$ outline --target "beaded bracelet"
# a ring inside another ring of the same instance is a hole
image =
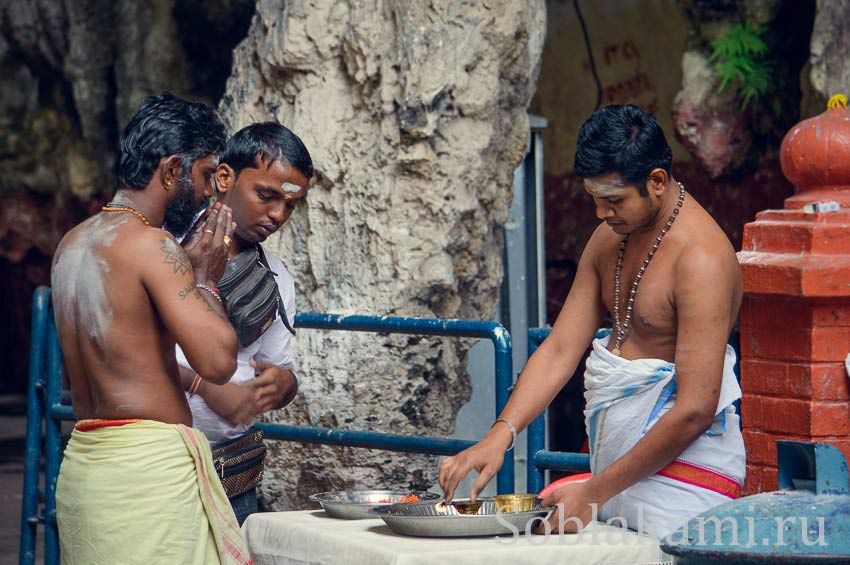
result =
[[[222,300],[220,296],[219,292],[217,288],[202,284],[196,283],[195,287],[206,291],[213,295],[220,304],[222,304]]]

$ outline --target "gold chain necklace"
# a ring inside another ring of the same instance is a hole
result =
[[[616,330],[615,339],[615,346],[611,353],[620,357],[620,348],[630,332],[634,304],[638,287],[641,280],[650,262],[657,250],[663,238],[674,222],[682,206],[685,195],[685,188],[679,181],[680,192],[678,201],[675,208],[665,226],[660,232],[636,276],[630,290],[625,319],[621,326],[620,315],[620,278],[623,261],[628,239],[628,234],[621,243],[615,273],[615,286],[614,290],[615,298],[614,314]]]
[[[110,212],[115,211],[125,211],[130,212],[134,214],[138,217],[144,222],[146,226],[151,226],[150,221],[146,218],[144,214],[136,209],[126,205],[120,205],[110,202],[101,208],[103,212],[104,211]]]

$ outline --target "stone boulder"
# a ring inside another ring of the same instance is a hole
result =
[[[694,50],[687,50],[682,58],[683,85],[674,102],[672,114],[677,138],[693,157],[699,161],[713,180],[727,176],[744,168],[750,158],[750,149],[753,143],[753,134],[748,114],[741,112],[728,93],[724,96],[717,93],[718,76],[711,68],[704,54]]]
[[[329,0],[298,1],[260,0],[248,36],[235,51],[233,70],[219,109],[232,131],[256,121],[279,120],[301,136],[312,153],[317,174],[306,203],[271,242],[295,277],[301,311],[473,319],[492,319],[502,278],[502,230],[511,200],[513,172],[526,151],[528,131],[526,109],[533,93],[545,32],[545,9],[543,0],[495,0],[487,3]],[[300,364],[301,394],[292,407],[266,416],[269,421],[444,437],[454,432],[455,415],[471,394],[464,356],[473,341],[304,330],[294,340]],[[430,487],[435,483],[439,460],[435,457],[279,442],[272,444],[262,491],[265,506],[276,510],[301,507],[309,493],[339,488]]]
[[[850,96],[850,62],[847,57],[850,52],[850,3],[817,0],[817,12],[812,33],[810,49],[810,61],[811,65],[810,78],[814,89],[825,99],[840,93]]]
[[[801,99],[808,89],[808,81],[801,81],[801,71],[807,59],[812,23],[815,17],[814,3],[771,0],[680,0],[690,28],[688,46],[682,58],[683,83],[674,103],[673,118],[677,136],[688,151],[703,168],[711,180],[737,180],[776,158],[776,151],[785,132],[800,117]],[[737,79],[730,81],[723,92],[719,92],[720,78],[709,60],[715,42],[738,25],[746,25],[758,30],[765,45],[764,62],[770,70],[769,88],[745,102],[743,84]]]

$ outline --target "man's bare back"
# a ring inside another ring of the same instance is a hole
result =
[[[679,283],[688,275],[688,263],[698,261],[715,270],[718,274],[710,280],[700,281],[706,285],[720,286],[729,289],[728,300],[715,306],[726,310],[726,332],[731,332],[741,304],[742,286],[740,271],[734,250],[725,234],[710,215],[690,195],[686,195],[682,208],[670,230],[664,237],[639,283],[629,335],[621,347],[623,357],[630,359],[651,358],[676,362],[677,324],[677,296],[681,292],[690,293],[689,285],[684,287]],[[614,282],[618,255],[623,236],[616,233],[604,221],[594,232],[586,250],[599,278],[602,301],[606,310],[614,317]],[[658,234],[657,230],[630,234],[621,273],[621,317],[624,313],[632,284]]]
[[[226,129],[210,107],[164,93],[146,98],[121,135],[116,170],[116,194],[100,213],[71,230],[62,240],[54,256],[51,278],[54,317],[67,371],[75,416],[82,420],[98,420],[94,426],[78,421],[66,447],[56,484],[56,520],[63,563],[87,565],[94,563],[159,562],[167,555],[172,562],[247,562],[235,518],[224,500],[224,489],[211,471],[209,444],[201,433],[191,428],[192,421],[174,356],[176,342],[202,378],[216,385],[228,382],[236,367],[237,340],[215,286],[223,272],[234,225],[230,208],[216,202],[180,246],[161,226],[182,234],[191,229],[195,215],[214,192],[211,179],[226,138]],[[203,500],[197,484],[204,482],[206,495]]]
[[[140,255],[136,246],[154,237],[169,241],[167,233],[146,226],[129,214],[102,212],[73,229],[63,240],[56,254],[53,285],[53,295],[60,341],[68,369],[75,413],[78,418],[141,418],[191,425],[191,416],[179,383],[176,362],[170,353],[175,344],[154,309],[143,283],[141,272],[154,257]]]
[[[148,227],[130,212],[101,212],[70,231],[62,241],[55,255],[52,281],[55,318],[69,377],[75,415],[79,418],[146,419],[191,425],[191,414],[184,396],[174,355],[175,340],[190,348],[211,381],[227,381],[235,364],[235,352],[230,363],[226,351],[212,351],[205,344],[220,343],[209,337],[221,334],[224,340],[232,329],[195,286],[192,263],[171,235],[160,229]],[[222,212],[222,227],[230,216]]]

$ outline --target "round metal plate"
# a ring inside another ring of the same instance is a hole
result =
[[[392,505],[399,502],[405,497],[412,495],[418,496],[420,500],[430,500],[435,501],[441,499],[440,495],[424,491],[404,490],[365,490],[361,491],[331,491],[309,495],[308,500],[320,503],[327,514],[332,517],[344,519],[373,519],[377,517],[368,513],[370,509]],[[380,502],[389,500],[391,502]]]
[[[494,500],[485,500],[477,515],[462,515],[451,505],[442,507],[438,511],[437,502],[427,501],[391,505],[372,509],[369,514],[380,516],[393,531],[403,535],[425,537],[469,537],[502,535],[518,533],[525,533],[527,525],[531,519],[548,517],[552,509],[539,507],[532,511],[514,513],[498,512]]]

